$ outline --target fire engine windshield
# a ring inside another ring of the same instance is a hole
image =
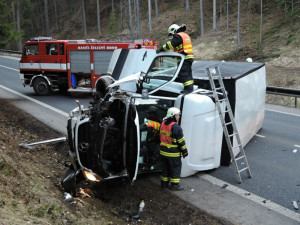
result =
[[[28,44],[30,45],[26,45],[25,48],[25,55],[39,55],[39,53],[38,44]]]
[[[144,83],[143,87],[151,90],[155,89],[165,84],[171,80],[174,76],[175,75],[178,68],[178,62],[180,62],[181,58],[177,56],[162,56],[155,58],[147,74],[147,76],[148,80]]]

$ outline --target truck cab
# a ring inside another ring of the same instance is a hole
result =
[[[200,170],[206,170],[216,168],[220,165],[220,161],[222,138],[222,128],[215,105],[212,99],[211,91],[197,88],[190,94],[181,94],[183,84],[175,82],[184,60],[184,56],[176,53],[162,53],[157,55],[154,50],[139,49],[141,50],[132,50],[131,55],[116,75],[120,80],[113,80],[113,76],[101,77],[96,86],[96,93],[90,106],[86,109],[78,103],[78,107],[70,112],[70,118],[68,122],[68,130],[71,160],[72,164],[62,180],[62,184],[66,191],[75,193],[76,184],[79,180],[79,174],[83,174],[86,179],[97,181],[124,178],[134,182],[138,174],[157,171],[161,170],[159,151],[159,131],[155,134],[149,131],[145,125],[150,118],[149,114],[151,107],[156,109],[157,122],[161,122],[167,112],[168,108],[175,106],[181,109],[182,115],[180,123],[186,136],[186,140],[189,156],[183,160],[182,176],[189,176]],[[111,65],[116,65],[118,58],[112,57]],[[108,88],[103,89],[106,83]],[[72,123],[76,119],[75,125]],[[132,57],[135,54],[137,58]]]

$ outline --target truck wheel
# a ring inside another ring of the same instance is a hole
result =
[[[41,77],[37,77],[33,82],[33,88],[36,94],[42,96],[50,94],[51,90],[49,85],[45,79]]]

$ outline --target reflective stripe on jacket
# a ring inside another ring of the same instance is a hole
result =
[[[147,120],[147,127],[149,128],[153,128],[155,131],[156,134],[160,129],[160,123],[155,121],[149,120]]]
[[[160,153],[162,156],[171,157],[180,157],[181,155],[180,150],[179,152],[177,141],[176,139],[171,137],[171,129],[174,124],[176,124],[176,122],[171,122],[170,124],[166,125],[164,121],[161,125],[160,134],[160,141],[161,141],[160,145],[165,147],[167,148],[161,148]]]

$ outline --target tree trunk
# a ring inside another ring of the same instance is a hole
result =
[[[133,39],[133,32],[132,23],[132,19],[131,4],[131,0],[128,0],[129,14],[129,23],[131,38],[132,41]]]
[[[97,30],[98,34],[101,34],[101,22],[100,17],[101,19],[100,14],[100,7],[99,0],[96,0],[97,4]]]
[[[157,1],[159,0],[155,0],[155,6],[156,18],[160,17],[159,16],[158,3]]]
[[[230,0],[227,0],[226,8],[227,18],[227,30],[229,27],[229,2],[228,1]]]
[[[263,13],[263,0],[261,0],[260,15],[260,44],[262,41],[262,27]]]
[[[151,7],[151,0],[148,0],[148,14],[149,18],[148,16],[149,27],[149,31],[152,32],[152,28],[151,15],[152,8]]]
[[[240,0],[238,0],[238,10],[237,25],[237,42],[239,46],[241,41],[240,32]]]
[[[83,33],[85,39],[87,36],[87,29],[86,22],[85,7],[85,2],[86,1],[82,0],[82,19]]]
[[[139,0],[135,0],[136,2],[136,8],[137,16],[136,14],[137,22],[137,28],[136,26],[137,32],[137,38],[140,39],[142,38],[141,32],[140,21],[140,13]]]
[[[188,0],[186,0],[186,11],[190,11],[190,1]]]
[[[48,0],[44,0],[44,7],[45,19],[46,35],[46,36],[50,37],[51,36],[50,31],[49,23],[48,8]]]
[[[213,0],[213,31],[216,31],[217,30],[216,19],[216,0]]]
[[[56,0],[54,0],[54,17],[56,30],[57,32],[59,28],[58,23],[57,9]]]
[[[19,34],[21,30],[20,23],[20,7],[19,0],[17,0],[16,3],[16,18],[17,30]],[[22,51],[22,39],[20,39],[22,38],[18,39],[18,50],[21,51]]]
[[[204,1],[200,0],[200,17],[201,31],[201,36],[204,35],[204,29],[203,14],[203,2]]]
[[[123,7],[122,0],[120,0],[120,27],[121,33],[123,30]]]

